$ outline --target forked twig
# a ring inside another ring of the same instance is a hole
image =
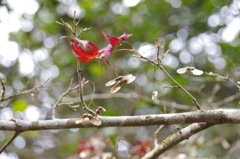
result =
[[[170,135],[166,138],[160,143],[156,145],[155,146],[154,148],[143,157],[140,159],[155,159],[162,154],[168,150],[172,147],[176,145],[180,142],[201,131],[210,127],[214,125],[215,124],[203,123],[194,123],[182,129],[171,135]]]
[[[80,63],[77,59],[77,68],[78,82],[79,94],[80,100],[82,104],[84,110],[88,112],[87,113],[94,115],[97,114],[94,111],[89,108],[88,107],[83,99],[83,82],[82,73],[82,69],[80,65]],[[79,24],[80,20],[81,19],[77,20],[76,17],[76,11],[74,11],[73,26],[73,27],[66,22],[64,22],[61,18],[61,22],[57,22],[56,20],[57,23],[65,27],[72,32],[73,35],[77,40],[81,34],[86,31],[92,28],[88,28],[80,29],[78,33],[77,32],[77,25]],[[53,116],[54,114],[54,108],[53,110]]]
[[[200,105],[194,96],[189,92],[180,84],[166,71],[162,65],[158,65],[158,66],[165,74],[166,75],[178,86],[180,87],[178,88],[180,88],[190,97],[197,108],[199,110],[201,110]]]
[[[73,78],[71,78],[70,83],[68,88],[60,97],[57,101],[52,107],[52,119],[55,119],[55,114],[56,116],[55,110],[58,105],[59,107],[59,104],[62,100],[64,96],[65,96],[70,92],[77,89],[79,86],[79,85],[76,86],[72,88]]]
[[[0,149],[0,154],[9,146],[18,135],[22,132],[24,131],[18,130],[16,129],[14,134]],[[16,127],[19,127],[20,126],[18,122],[17,124],[17,120],[13,119],[11,119],[15,124]]]
[[[5,94],[5,87],[3,86],[4,93],[2,92],[0,100],[0,102],[5,101],[6,101],[20,95],[24,95],[26,94],[33,93],[43,90],[44,86],[45,88],[45,83],[49,80],[44,81],[40,86],[38,86],[34,87],[30,89],[26,90],[17,91],[17,92],[5,97],[4,98]]]
[[[89,28],[81,28],[77,34],[77,25],[79,24],[80,20],[80,18],[77,22],[76,19],[76,11],[74,11],[73,27],[62,19],[63,18],[59,19],[62,21],[60,22],[56,21],[57,24],[58,22],[58,24],[63,26],[67,29],[71,31],[71,32],[75,38],[79,38],[80,35],[84,32],[90,29],[91,29],[91,27]]]
[[[239,92],[240,90],[240,85],[236,84],[238,83],[236,82],[229,78],[231,77],[227,76],[227,77],[217,74],[217,73],[210,72],[208,73],[206,72],[207,75],[218,77],[223,80],[228,81],[229,81],[238,88]]]
[[[190,97],[197,108],[199,110],[201,110],[200,105],[194,96],[189,92],[180,84],[166,71],[162,64],[163,57],[164,57],[167,52],[168,54],[168,50],[166,53],[162,53],[162,56],[160,58],[160,47],[159,45],[163,43],[160,43],[158,46],[157,59],[157,63],[150,59],[141,55],[140,53],[135,50],[134,50],[139,56],[139,57],[148,61],[154,65],[159,67],[168,78],[169,78],[181,89]],[[161,47],[162,49],[161,51],[163,52],[164,51],[164,47],[163,46]]]

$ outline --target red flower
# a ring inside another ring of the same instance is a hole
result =
[[[105,58],[106,60],[108,56],[111,55],[113,50],[115,46],[119,46],[120,44],[120,42],[124,41],[130,37],[131,36],[133,35],[131,34],[125,34],[125,33],[119,37],[111,36],[102,31],[102,33],[108,40],[110,44],[105,47],[99,51],[100,56],[99,57],[100,59]]]
[[[74,54],[79,61],[84,62],[88,62],[92,60],[98,56],[99,55],[98,48],[94,43],[89,41],[76,39],[76,38],[74,39],[69,37],[65,37],[68,38],[70,40],[70,44],[72,48]]]
[[[110,43],[107,47],[105,47],[99,51],[100,56],[99,57],[100,59],[104,58],[107,59],[109,55],[110,56],[111,55],[113,50],[114,46],[113,47]]]
[[[120,44],[119,43],[120,39],[118,37],[112,36],[109,35],[102,31],[102,33],[108,40],[112,46],[116,46],[114,45],[119,46]]]
[[[84,40],[80,40],[76,38],[72,38],[65,36],[61,38],[67,38],[70,40],[70,44],[72,48],[73,52],[73,53],[78,60],[82,62],[87,62],[91,61],[98,56],[99,56],[100,59],[105,58],[107,61],[107,57],[112,54],[112,52],[115,46],[119,46],[120,44],[120,42],[124,41],[131,36],[133,35],[131,34],[125,34],[125,33],[119,37],[112,36],[107,34],[104,32],[101,33],[108,39],[108,40],[110,44],[105,47],[99,51],[98,48],[93,42]]]

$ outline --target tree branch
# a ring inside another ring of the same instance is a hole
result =
[[[189,110],[193,109],[193,105],[189,105],[181,104],[173,102],[170,102],[166,100],[160,99],[162,100],[158,100],[158,99],[154,101],[150,98],[146,96],[136,93],[113,93],[115,94],[109,93],[103,93],[99,94],[95,93],[93,94],[85,95],[83,96],[83,100],[85,101],[93,99],[109,99],[116,98],[133,99],[137,99],[145,102],[148,103],[161,106],[164,105],[165,105],[172,108],[182,109]],[[78,105],[81,103],[77,100],[80,98],[66,98],[66,99],[63,103],[59,103],[59,106],[66,105],[71,106]],[[70,101],[72,102],[67,102]]]
[[[13,141],[20,133],[21,132],[16,131],[12,137],[2,146],[0,150],[0,155]]]
[[[180,142],[201,131],[211,126],[215,125],[216,124],[200,123],[193,123],[186,127],[169,136],[160,143],[156,145],[155,146],[154,148],[143,157],[140,159],[154,159],[158,157],[158,156],[162,154],[166,151],[170,149],[172,147],[176,145]]]
[[[23,132],[23,131],[38,130],[57,129],[80,128],[89,128],[94,127],[98,128],[111,127],[137,126],[144,126],[163,125],[184,124],[206,122],[210,124],[223,124],[225,123],[240,124],[240,109],[217,109],[215,110],[205,110],[182,113],[161,114],[132,116],[104,117],[102,116],[99,117],[102,123],[100,126],[96,126],[90,123],[87,119],[81,123],[75,124],[78,118],[66,119],[44,120],[38,121],[34,121],[14,120],[14,122],[10,120],[0,120],[0,130],[18,131]]]
[[[74,87],[72,87],[73,78],[71,78],[69,86],[67,90],[68,91],[66,91],[61,95],[57,101],[52,107],[52,119],[55,119],[56,118],[55,114],[56,115],[55,111],[57,110],[55,110],[56,108],[59,104],[63,98],[65,96],[70,92],[78,88],[80,86],[78,85]]]
[[[4,97],[5,92],[5,88],[4,85],[2,85],[4,93],[2,91],[1,99],[0,97],[0,102],[6,101],[13,98],[17,96],[28,94],[38,92],[44,89],[45,88],[45,84],[46,84],[48,80],[44,81],[40,86],[36,86],[30,89],[26,90],[22,90],[15,92],[15,93],[8,96]]]

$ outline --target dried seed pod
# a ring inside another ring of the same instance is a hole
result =
[[[193,73],[191,74],[198,75],[202,75],[203,73],[203,71],[195,68],[194,67],[186,66],[188,67],[180,68],[177,70],[178,75],[179,74],[183,74],[187,72],[187,71],[191,71]]]
[[[110,89],[110,93],[114,93],[118,91],[118,89],[119,91],[121,87],[123,83],[124,83],[128,84],[133,82],[136,78],[136,77],[131,74],[130,74],[123,76],[119,76],[112,80],[111,80],[104,85],[109,86],[115,85]]]

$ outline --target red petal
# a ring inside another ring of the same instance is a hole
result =
[[[118,37],[112,36],[109,35],[102,31],[102,33],[108,40],[112,46],[116,46],[114,45],[119,46],[120,45],[119,41],[120,41]]]
[[[79,61],[84,62],[88,62],[92,60],[98,56],[99,55],[98,48],[95,44],[89,41],[81,40],[70,39],[70,44],[75,55]]]
[[[113,50],[114,46],[113,47],[110,43],[108,46],[104,48],[99,51],[100,57],[100,59],[104,58],[107,59],[109,55],[110,56],[111,55]]]
[[[83,49],[79,43],[75,40],[74,39],[70,39],[70,44],[74,53],[76,57],[83,56],[86,54],[86,51],[84,50]]]
[[[96,57],[92,57],[83,56],[79,57],[77,59],[82,62],[87,62],[91,61]]]
[[[86,52],[85,56],[90,56],[91,57],[99,55],[98,54],[98,48],[93,42],[82,40],[78,40],[82,43],[83,47],[83,48]]]

